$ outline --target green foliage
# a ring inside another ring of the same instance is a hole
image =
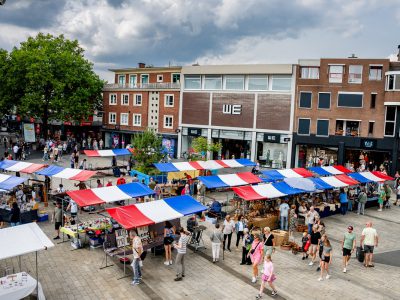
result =
[[[207,138],[201,136],[194,139],[193,139],[192,143],[192,147],[195,152],[203,158],[201,159],[205,159],[207,151],[212,152],[210,153],[219,152],[222,148],[222,144],[218,142],[216,143],[208,143]]]
[[[154,168],[152,164],[160,161],[163,157],[162,150],[163,150],[162,143],[162,138],[152,131],[147,130],[144,132],[135,134],[132,138],[131,144],[133,145],[134,149],[134,153],[133,155],[136,162],[136,169],[141,172],[147,174],[151,175],[155,174]]]

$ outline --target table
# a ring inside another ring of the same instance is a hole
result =
[[[69,227],[61,227],[60,230],[60,232],[68,235],[75,238],[79,235],[78,234],[77,232],[73,230]],[[85,233],[86,231],[82,229],[78,231],[80,232],[79,233]],[[76,229],[76,228],[77,227],[73,228]]]
[[[21,212],[20,217],[21,215],[21,224],[31,223],[32,222],[37,221],[38,217],[38,211],[37,209],[35,210],[25,211]],[[4,221],[8,223],[11,217],[11,211],[7,209],[1,208],[0,209],[0,214],[3,220]]]
[[[0,300],[16,300],[21,299],[30,295],[36,291],[37,281],[28,274],[24,272],[20,272],[22,273],[17,273],[0,278]],[[38,300],[45,300],[45,297],[41,285],[39,281],[38,286]]]

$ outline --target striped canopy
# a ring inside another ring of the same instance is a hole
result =
[[[231,159],[227,160],[220,160],[198,161],[183,162],[169,163],[155,163],[154,165],[159,171],[164,172],[177,172],[184,171],[207,170],[215,170],[225,168],[248,167],[255,166],[255,163],[247,159]]]
[[[160,223],[203,211],[208,208],[202,205],[190,196],[185,195],[183,196],[171,197],[171,198],[143,203],[136,204],[113,208],[108,208],[106,209],[110,216],[126,229],[128,229]]]
[[[31,174],[45,167],[47,165],[43,164],[37,164],[28,162],[9,160],[4,160],[0,162],[0,169],[6,170],[7,171],[11,171],[25,173]]]
[[[6,191],[11,190],[15,187],[23,183],[29,179],[25,177],[22,177],[12,176],[4,174],[0,174],[0,190],[4,190]]]
[[[121,149],[101,150],[84,150],[84,153],[89,157],[105,157],[118,156],[131,155],[133,150],[134,149],[128,148],[130,149]]]
[[[312,173],[304,168],[295,168],[291,169],[287,169],[273,170],[262,171],[263,180],[268,182],[272,182],[285,179],[286,178],[299,178],[312,177],[313,175]]]
[[[344,167],[339,165],[335,166],[328,166],[312,167],[308,169],[313,172],[314,172],[319,175],[322,176],[339,175],[342,174],[352,173],[351,171]]]
[[[89,189],[83,190],[67,191],[67,194],[81,207],[112,202],[132,199],[133,198],[141,197],[154,194],[156,193],[144,184],[135,182],[121,185]]]
[[[207,188],[216,188],[229,187],[245,185],[259,183],[263,181],[259,177],[255,175],[250,172],[242,172],[244,173],[228,174],[212,176],[199,176],[198,179],[204,183]]]
[[[35,172],[36,174],[41,175],[65,179],[80,181],[85,181],[89,179],[93,176],[96,175],[96,171],[91,171],[78,169],[66,168],[58,166],[48,166],[50,167],[44,169],[40,171]]]

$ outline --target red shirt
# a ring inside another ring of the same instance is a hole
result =
[[[126,182],[127,181],[123,178],[119,178],[117,181],[117,185],[125,184]]]
[[[112,186],[112,183],[110,182],[108,183],[107,183],[106,187],[107,185],[107,187]]]

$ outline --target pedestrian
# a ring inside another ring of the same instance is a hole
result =
[[[308,233],[311,234],[315,221],[315,217],[319,215],[317,211],[315,211],[314,206],[311,206],[309,211],[306,215],[306,222],[308,226]]]
[[[320,238],[323,242],[323,247],[321,261],[321,272],[318,281],[322,281],[324,277],[323,277],[325,272],[326,274],[325,280],[330,278],[329,269],[330,264],[331,266],[332,260],[332,247],[330,242],[326,234],[325,234]]]
[[[60,239],[60,228],[62,225],[62,220],[63,214],[61,206],[61,202],[57,201],[55,209],[53,212],[52,219],[52,224],[54,221],[55,225],[56,237],[52,238],[55,240]]]
[[[106,183],[106,187],[108,187],[112,186],[112,181],[113,180],[109,179],[107,185]]]
[[[252,264],[251,261],[250,257],[247,256],[251,248],[251,247],[253,240],[253,236],[249,233],[249,229],[248,228],[244,228],[244,232],[242,250],[242,259],[240,265],[246,265],[244,264],[250,265]]]
[[[340,198],[340,205],[341,213],[342,215],[346,215],[348,208],[348,201],[347,194],[342,187],[340,190],[339,200]]]
[[[21,216],[20,209],[17,202],[13,202],[12,205],[11,212],[10,223],[11,227],[13,227],[21,224]]]
[[[310,237],[307,232],[303,232],[302,243],[302,247],[303,253],[302,260],[303,260],[307,259],[309,255],[308,256],[308,251],[311,244]]]
[[[263,246],[264,255],[271,255],[272,257],[272,253],[275,252],[275,241],[274,236],[271,232],[270,227],[265,227],[263,230],[264,234],[263,235],[263,242],[264,248]]]
[[[263,237],[259,234],[256,234],[250,250],[247,256],[251,258],[252,266],[252,272],[253,274],[252,279],[252,283],[256,283],[258,275],[259,269],[258,271],[258,266],[261,262],[263,257],[263,244],[261,238]]]
[[[181,195],[190,195],[190,188],[189,184],[185,184],[185,185],[181,192]]]
[[[151,176],[149,182],[148,187],[153,190],[155,189],[156,183],[152,177]]]
[[[70,157],[70,166],[73,170],[75,167],[75,155],[73,152]]]
[[[55,146],[53,150],[54,160],[56,162],[58,162],[59,155],[59,151],[58,146]]]
[[[372,227],[372,222],[368,221],[365,228],[363,229],[361,237],[360,244],[361,248],[363,248],[365,252],[365,257],[364,266],[367,267],[374,267],[373,260],[373,256],[374,248],[379,246],[378,245],[378,235],[376,229]]]
[[[158,181],[155,181],[156,184],[154,188],[155,196],[155,200],[159,200],[161,199],[161,195],[162,191],[160,184],[159,185]]]
[[[185,278],[185,259],[187,247],[187,244],[189,240],[189,237],[184,229],[185,228],[180,228],[179,233],[180,231],[180,238],[177,245],[176,243],[173,248],[177,249],[177,254],[175,263],[176,265],[176,276],[175,281],[181,281],[184,276]]]
[[[246,226],[243,216],[244,215],[239,215],[238,218],[237,222],[235,224],[235,231],[237,236],[236,243],[236,248],[238,248],[240,239],[243,238],[244,233],[244,229]]]
[[[71,214],[72,219],[73,218],[76,218],[78,210],[78,206],[76,202],[72,199],[70,199],[69,203],[66,210],[68,211],[69,210]]]
[[[171,255],[172,243],[174,242],[175,230],[174,226],[168,221],[165,222],[164,231],[164,239],[165,259],[166,257],[164,264],[167,265],[172,265],[172,253]]]
[[[348,266],[351,255],[354,251],[356,247],[356,236],[353,231],[353,226],[349,225],[347,229],[348,231],[344,234],[342,242],[341,241],[343,256],[343,272],[346,273],[347,271],[347,266]]]
[[[390,202],[389,202],[391,195],[392,190],[391,189],[388,183],[384,183],[384,187],[385,193],[384,203],[383,207],[388,208],[390,208]]]
[[[115,184],[119,185],[126,184],[126,181],[124,177],[123,178],[123,174],[120,174],[120,176],[117,180],[117,183]]]
[[[4,149],[7,150],[8,146],[8,139],[5,135],[3,138]]]
[[[276,276],[274,273],[274,268],[271,257],[270,255],[266,255],[264,259],[264,263],[263,270],[262,279],[260,288],[259,293],[256,297],[256,299],[261,299],[264,291],[265,285],[267,282],[268,284],[272,290],[271,296],[275,296],[278,294],[274,285],[274,281],[276,280]]]
[[[79,169],[84,170],[88,169],[87,168],[87,162],[86,158],[82,160],[79,166]]]
[[[75,168],[78,168],[79,164],[79,152],[76,150],[74,150],[74,160]]]
[[[103,187],[103,185],[100,180],[101,179],[97,179],[97,188],[99,188]]]
[[[139,180],[136,173],[135,175],[134,173],[133,179],[132,177],[132,182],[139,182]]]
[[[364,188],[361,188],[361,190],[358,196],[358,203],[357,214],[361,214],[364,215],[365,205],[367,201],[367,194]]]
[[[219,223],[216,223],[213,232],[210,237],[211,242],[212,246],[212,250],[213,262],[214,263],[219,261],[219,256],[221,245],[223,238],[223,233],[221,232]]]
[[[227,249],[230,253],[231,251],[230,247],[231,243],[232,235],[234,231],[235,227],[235,224],[233,220],[232,221],[230,215],[227,215],[223,223],[223,226],[222,231],[224,235],[223,245],[223,249],[225,250]],[[227,246],[226,244],[226,240],[228,240]]]
[[[386,198],[386,193],[383,186],[381,186],[380,189],[378,198],[378,202],[379,206],[378,211],[382,211],[384,202]]]
[[[319,231],[318,230],[318,226],[316,225],[314,225],[312,231],[310,235],[310,239],[311,243],[310,245],[309,254],[311,255],[312,261],[308,264],[311,266],[313,265],[316,259],[316,254],[318,249],[318,245],[321,238],[321,235]]]
[[[14,144],[13,148],[14,158],[16,160],[18,160],[18,154],[19,148],[17,144]]]
[[[140,258],[143,252],[143,246],[140,238],[137,234],[135,230],[131,230],[130,233],[130,237],[132,241],[133,259],[131,264],[133,271],[133,280],[131,283],[131,285],[135,286],[140,284],[140,280],[142,279],[141,267],[140,264],[141,260]]]
[[[104,145],[104,143],[102,139],[100,139],[99,142],[99,146],[100,150],[102,150]]]
[[[288,213],[290,208],[286,201],[284,199],[279,207],[280,223],[280,229],[283,230],[288,231]]]
[[[296,231],[297,227],[297,222],[296,205],[294,204],[293,203],[289,212],[289,240],[294,240],[294,232]]]

